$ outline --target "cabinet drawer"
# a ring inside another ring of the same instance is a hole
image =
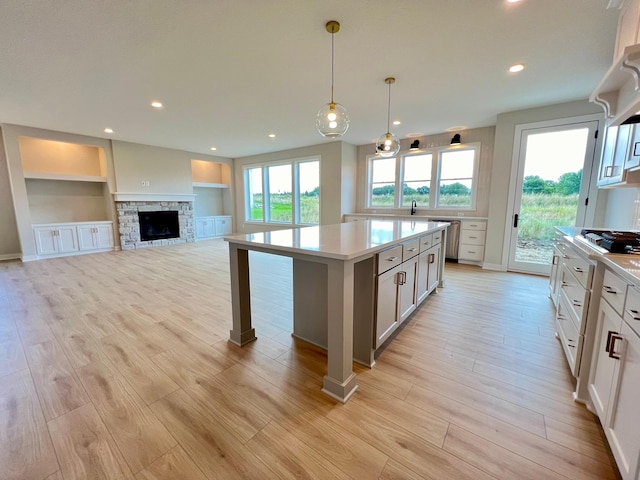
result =
[[[588,310],[588,303],[590,298],[589,291],[583,287],[569,270],[566,265],[563,265],[561,273],[561,295],[565,298],[567,305],[573,313],[574,321],[578,330],[583,331],[586,317]]]
[[[581,356],[584,337],[580,335],[575,325],[571,319],[566,302],[565,298],[561,297],[558,306],[556,318],[556,326],[558,337],[561,343],[572,373],[575,377],[579,375],[580,356]]]
[[[479,245],[477,246],[471,245],[467,245],[459,244],[459,259],[463,260],[482,261],[484,252],[484,246]]]
[[[477,230],[486,231],[486,222],[482,221],[475,222],[473,221],[464,221],[462,222],[461,223],[461,230]]]
[[[419,249],[420,253],[421,253],[431,248],[433,236],[430,234],[431,235],[426,235],[420,238],[419,243],[420,241],[420,245]]]
[[[460,236],[460,240],[459,240],[461,244],[478,245],[484,245],[485,241],[486,231],[476,230],[461,230]]]
[[[624,315],[625,320],[638,335],[640,335],[640,289],[629,286],[627,293],[626,304]]]
[[[624,280],[608,270],[606,270],[604,276],[601,295],[620,316],[622,317],[626,293],[627,284]]]
[[[402,263],[403,247],[402,245],[398,245],[394,247],[386,250],[377,254],[377,274],[380,274]]]
[[[563,255],[563,263],[571,272],[585,289],[590,289],[592,280],[594,267],[589,261],[579,256],[568,248]]]
[[[420,252],[420,243],[419,239],[414,239],[416,240],[409,241],[403,244],[402,255],[402,260],[403,262],[419,254]]]
[[[432,234],[432,246],[434,246],[442,242],[443,232],[442,230]]]

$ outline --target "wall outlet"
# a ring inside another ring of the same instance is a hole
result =
[[[463,212],[459,212],[456,214],[460,217],[464,217],[465,214]]]
[[[150,185],[150,181],[148,180],[142,180],[141,182],[141,186],[144,187],[149,187]]]

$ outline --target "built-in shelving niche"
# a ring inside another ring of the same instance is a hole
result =
[[[94,146],[62,142],[30,137],[19,137],[20,152],[32,224],[95,221],[110,221],[111,198],[107,182],[106,156],[103,148]]]
[[[228,164],[202,160],[192,159],[191,161],[193,193],[196,194],[194,205],[194,217],[203,217],[225,215],[232,215],[233,209],[230,186],[231,180],[231,170]]]

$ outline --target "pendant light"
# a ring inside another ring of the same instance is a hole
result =
[[[324,136],[330,138],[335,138],[344,135],[348,128],[350,121],[345,107],[335,102],[334,101],[334,34],[338,32],[340,28],[340,24],[336,20],[332,20],[326,23],[327,32],[331,33],[331,101],[322,107],[318,112],[316,120],[316,126],[319,133]]]
[[[387,132],[378,138],[376,142],[376,153],[383,157],[391,157],[396,155],[400,149],[400,144],[396,135],[390,132],[390,104],[391,84],[395,83],[395,78],[391,77],[385,78],[385,83],[389,85],[388,102]]]

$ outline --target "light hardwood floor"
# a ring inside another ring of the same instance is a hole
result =
[[[258,340],[242,349],[227,342],[231,321],[227,245],[221,239],[194,244],[55,259],[29,263],[0,262],[0,478],[5,480],[100,479],[173,480],[301,478],[318,479],[617,479],[618,475],[595,416],[571,400],[571,377],[560,346],[554,336],[553,313],[544,278],[487,271],[474,267],[446,264],[447,286],[428,298],[379,356],[373,369],[356,366],[360,388],[346,406],[334,402],[319,392],[327,361],[323,352],[291,338],[291,260],[251,252],[253,311]]]

